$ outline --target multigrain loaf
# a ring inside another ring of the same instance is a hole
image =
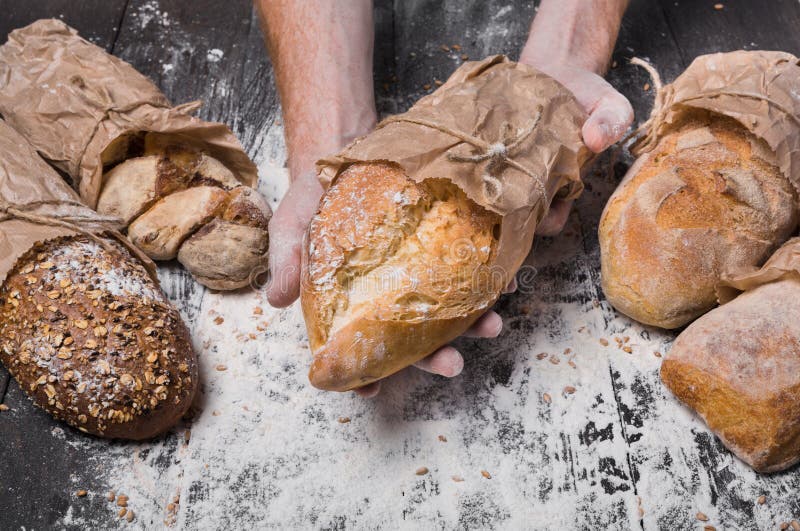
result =
[[[501,217],[477,205],[448,180],[431,179],[416,183],[398,166],[387,163],[364,163],[352,165],[339,175],[323,199],[309,227],[305,246],[301,300],[314,359],[310,372],[311,383],[321,389],[343,391],[367,385],[416,362],[464,332],[497,298],[514,273],[492,267],[497,253]]]
[[[87,237],[78,236],[52,240],[34,247],[18,260],[0,288],[0,359],[34,402],[52,415],[84,432],[108,438],[143,439],[155,436],[173,426],[189,408],[198,385],[198,368],[188,332],[177,311],[166,298],[148,272],[123,246],[109,239],[106,247]]]
[[[715,287],[724,273],[759,264],[779,245],[790,236],[798,222],[797,197],[791,182],[780,170],[775,155],[765,141],[755,136],[733,119],[705,111],[693,110],[684,113],[652,150],[637,160],[608,202],[599,226],[603,291],[614,308],[641,322],[665,328],[681,327],[716,305]]]
[[[735,455],[759,472],[776,472],[787,468],[800,461],[800,319],[800,275],[762,285],[711,311],[694,322],[677,338],[662,364],[661,377],[666,386],[682,401],[698,413],[710,428]]]

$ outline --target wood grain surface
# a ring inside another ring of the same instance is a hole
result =
[[[600,291],[597,226],[602,208],[631,162],[624,153],[606,153],[597,163],[562,235],[537,239],[520,290],[497,303],[506,329],[497,341],[458,340],[467,363],[463,374],[452,381],[411,370],[388,379],[383,394],[371,401],[313,390],[305,379],[310,356],[298,307],[279,311],[269,308],[261,290],[222,295],[204,290],[174,263],[159,268],[163,287],[189,324],[200,357],[203,386],[194,417],[157,440],[145,443],[110,442],[91,438],[59,424],[35,407],[0,367],[0,397],[10,410],[0,412],[0,529],[173,528],[177,529],[302,528],[337,529],[703,529],[773,529],[800,516],[799,469],[762,477],[732,457],[704,425],[664,390],[656,372],[675,335],[639,325],[613,312]],[[203,99],[199,117],[229,124],[260,168],[260,189],[275,207],[287,185],[279,103],[258,22],[249,0],[114,0],[69,2],[65,0],[0,0],[0,37],[41,17],[59,17],[152,78],[174,103]],[[538,2],[519,0],[376,0],[375,88],[381,114],[401,113],[466,60],[503,52],[516,59]],[[800,3],[784,0],[770,2],[683,0],[633,0],[624,21],[607,79],[632,101],[639,122],[647,118],[653,96],[646,73],[627,63],[634,56],[647,58],[669,82],[698,54],[742,48],[780,49],[800,54]],[[135,520],[122,523],[106,496],[110,490],[128,495]],[[632,349],[623,352],[615,338]]]

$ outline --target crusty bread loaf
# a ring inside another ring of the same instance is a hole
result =
[[[732,452],[759,472],[773,472],[782,470],[800,461],[800,318],[800,279],[797,276],[759,286],[703,316],[689,326],[677,339],[662,364],[661,377],[666,385],[676,396],[699,414]]]
[[[311,383],[321,389],[343,391],[364,386],[414,363],[461,334],[494,303],[510,278],[510,272],[493,270],[501,218],[474,203],[449,181],[431,178],[419,184],[408,178],[400,167],[389,164],[372,163],[349,166],[328,189],[309,227],[305,249],[301,300],[314,359],[310,372]]]
[[[128,235],[133,243],[154,260],[178,259],[198,281],[210,288],[226,290],[247,286],[253,274],[265,271],[268,246],[268,226],[271,210],[263,197],[254,189],[242,185],[225,165],[205,152],[173,135],[149,133],[121,135],[102,152],[106,170],[96,209],[102,214],[121,218],[128,227]]]
[[[715,287],[724,272],[759,264],[779,245],[788,238],[797,224],[796,194],[788,179],[779,171],[773,154],[763,141],[749,133],[737,121],[717,115],[697,111],[689,114],[660,140],[656,148],[638,159],[608,202],[599,226],[603,291],[615,308],[640,322],[666,328],[681,327],[716,305]]]
[[[112,242],[113,252],[84,236],[50,241],[33,249],[19,259],[0,289],[0,359],[35,403],[56,417],[85,432],[109,438],[143,439],[157,435],[175,424],[191,404],[198,382],[198,368],[188,332],[179,315],[140,263],[121,245]]]

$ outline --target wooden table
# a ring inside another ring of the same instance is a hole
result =
[[[760,477],[730,455],[701,422],[666,393],[658,378],[659,357],[676,335],[637,325],[609,308],[599,287],[599,255],[596,230],[601,208],[630,163],[624,157],[612,162],[602,157],[562,236],[539,240],[529,261],[538,271],[533,290],[503,297],[498,306],[507,328],[498,341],[459,341],[467,361],[463,375],[451,381],[413,371],[391,378],[380,397],[371,401],[313,390],[305,377],[310,355],[298,309],[270,310],[261,292],[222,295],[206,292],[175,265],[160,268],[164,288],[189,323],[201,361],[204,385],[194,418],[156,441],[139,444],[92,439],[58,423],[32,405],[5,371],[0,368],[0,398],[11,410],[0,413],[0,529],[159,528],[167,523],[186,529],[363,528],[692,529],[774,529],[800,515],[799,471]],[[153,79],[174,102],[204,99],[203,118],[229,123],[261,168],[261,189],[275,205],[287,185],[278,100],[259,28],[249,0],[25,0],[0,0],[0,37],[41,17],[58,17]],[[400,112],[426,92],[424,86],[446,78],[462,61],[461,54],[476,58],[495,53],[518,54],[537,3],[523,0],[377,0],[376,88],[382,113]],[[709,0],[634,0],[625,19],[608,79],[633,102],[639,121],[647,117],[652,97],[645,72],[627,64],[633,55],[650,59],[670,81],[698,54],[742,48],[800,52],[800,5],[794,0],[726,1],[720,10]],[[117,519],[118,508],[105,497],[109,490],[127,494],[136,517],[130,525]],[[632,354],[617,348],[613,338],[628,336]]]

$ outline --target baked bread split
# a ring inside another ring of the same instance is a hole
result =
[[[365,385],[405,368],[460,335],[494,303],[510,279],[509,272],[493,268],[497,252],[501,217],[472,202],[460,189],[447,180],[430,179],[416,184],[399,166],[386,163],[353,164],[340,175],[326,194],[309,228],[304,257],[301,300],[314,359],[309,376],[311,384],[322,389],[344,391]]]

